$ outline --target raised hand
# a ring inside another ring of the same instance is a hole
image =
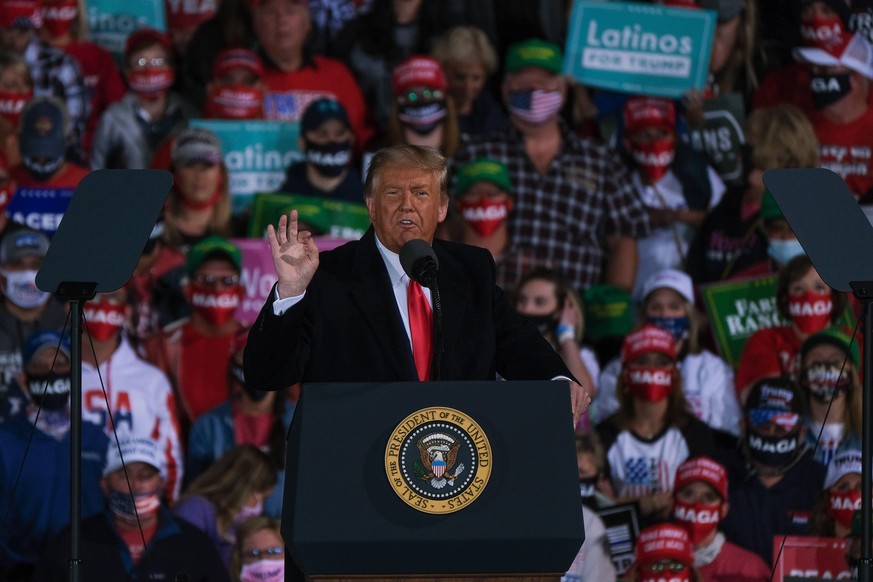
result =
[[[302,294],[306,289],[313,277],[319,264],[319,251],[309,231],[298,232],[298,214],[296,210],[292,210],[287,216],[282,215],[276,229],[270,224],[267,229],[267,235],[278,279],[277,290],[281,299]]]

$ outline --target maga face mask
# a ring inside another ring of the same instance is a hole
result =
[[[204,117],[215,119],[259,119],[263,117],[263,110],[264,92],[263,88],[244,85],[225,85],[221,86],[214,86],[209,90],[204,110]]]
[[[851,529],[853,516],[856,511],[861,509],[862,495],[860,491],[856,490],[848,490],[850,491],[832,492],[828,492],[828,515],[832,517],[835,521],[846,528]]]
[[[87,323],[90,334],[97,341],[106,341],[115,336],[123,327],[126,319],[125,314],[125,305],[112,303],[108,300],[104,299],[99,302],[89,305],[84,309],[85,319]]]
[[[195,284],[191,284],[191,304],[194,310],[212,324],[220,326],[231,320],[240,302],[241,288],[233,287],[221,290],[216,290]]]
[[[632,144],[631,155],[638,166],[639,172],[650,181],[654,183],[661,179],[667,172],[675,157],[675,143],[673,139],[669,138],[662,138],[653,140],[644,144]]]
[[[813,104],[816,109],[823,109],[837,102],[847,95],[851,91],[850,73],[838,73],[834,74],[818,73],[813,73],[810,82],[810,87]]]
[[[60,374],[53,372],[45,374],[27,374],[27,385],[31,399],[35,404],[47,410],[54,411],[63,409],[68,403],[71,389],[70,385],[71,377],[69,373],[65,374]]]
[[[799,430],[787,435],[771,436],[759,435],[749,430],[746,440],[750,456],[754,460],[767,467],[779,468],[786,466],[794,459],[800,448]]]
[[[173,69],[169,67],[144,67],[129,71],[128,76],[128,80],[130,88],[141,97],[148,100],[156,100],[166,95],[169,89],[175,81],[175,73]]]
[[[311,164],[320,175],[327,177],[337,177],[350,165],[352,150],[351,141],[347,140],[342,142],[329,142],[325,144],[318,144],[305,139],[306,149],[305,155],[307,163]]]
[[[625,384],[630,394],[648,402],[659,402],[667,399],[672,391],[673,381],[673,368],[657,367],[635,367],[626,369],[624,373]]]
[[[791,320],[801,332],[809,334],[822,330],[829,324],[832,308],[831,294],[822,295],[811,291],[807,291],[799,296],[790,296],[788,302],[788,308]]]
[[[511,200],[504,198],[481,198],[480,200],[468,202],[458,200],[455,205],[461,213],[464,219],[480,236],[485,237],[491,236],[506,220],[512,205]]]
[[[713,507],[700,503],[687,503],[677,499],[674,502],[674,509],[673,513],[674,517],[688,532],[693,544],[699,544],[709,536],[717,527],[720,520],[721,504]]]
[[[33,91],[22,92],[4,91],[0,91],[0,115],[9,121],[13,128],[17,128],[19,124],[21,115],[25,104],[33,97]]]

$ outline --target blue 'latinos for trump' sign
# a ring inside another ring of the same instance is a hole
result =
[[[707,78],[712,40],[716,23],[715,11],[672,8],[647,4],[577,0],[574,5],[570,31],[565,52],[564,72],[580,82],[592,86],[630,93],[654,95],[673,98],[680,97],[692,88],[703,89]]]

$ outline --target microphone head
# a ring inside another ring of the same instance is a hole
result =
[[[426,241],[419,239],[414,239],[407,242],[401,247],[399,255],[401,265],[408,276],[422,285],[429,287],[436,275],[439,267],[437,257],[433,249]]]

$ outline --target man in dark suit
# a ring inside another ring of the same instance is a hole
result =
[[[365,185],[365,199],[373,227],[361,239],[320,255],[310,233],[298,231],[296,210],[281,218],[277,229],[268,226],[268,237],[279,281],[251,329],[245,353],[245,377],[251,387],[270,391],[299,382],[354,381],[406,381],[429,377],[416,368],[407,293],[415,293],[399,262],[400,248],[412,238],[432,243],[439,262],[438,282],[443,306],[444,351],[440,371],[440,380],[495,380],[495,372],[510,380],[572,379],[564,363],[533,326],[518,315],[495,284],[495,263],[485,249],[433,239],[438,223],[445,219],[448,206],[446,159],[434,149],[414,146],[399,146],[379,151],[372,160]],[[571,398],[574,417],[578,417],[591,401],[582,386],[571,381]],[[432,301],[428,289],[423,290],[428,302]]]

